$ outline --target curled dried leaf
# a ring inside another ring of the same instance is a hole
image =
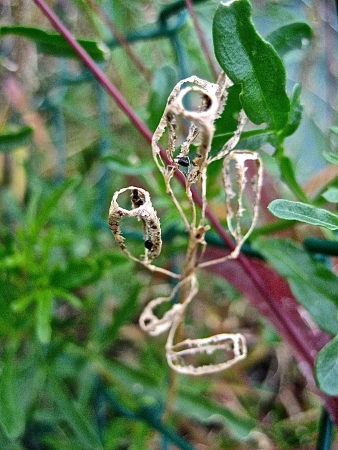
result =
[[[182,320],[183,315],[187,305],[188,305],[197,292],[197,281],[194,276],[186,278],[178,283],[174,288],[169,297],[160,297],[149,302],[142,313],[139,320],[140,327],[151,335],[156,336],[168,330],[172,325],[175,320]],[[188,294],[183,303],[173,303],[174,300],[178,292],[182,287],[182,286],[187,287]],[[154,312],[155,308],[169,302],[172,304],[170,309],[160,318]]]
[[[117,243],[127,256],[132,259],[146,264],[152,262],[160,253],[162,245],[160,223],[151,201],[149,193],[144,189],[132,186],[129,186],[114,193],[109,210],[109,225]],[[123,217],[135,217],[142,221],[143,225],[145,244],[145,254],[139,258],[135,258],[128,250],[124,242],[125,240],[121,233],[120,223]],[[131,203],[132,209],[128,210],[119,206],[118,201],[118,197],[126,191],[131,191]]]
[[[259,203],[263,177],[263,170],[261,160],[257,153],[250,151],[233,151],[228,154],[224,160],[223,169],[223,179],[226,196],[227,218],[227,222],[229,230],[235,239],[238,246],[241,246],[251,233],[257,221],[259,209]],[[247,188],[251,191],[250,193],[254,197],[251,201],[252,205],[252,212],[251,223],[247,231],[243,236],[242,229],[242,221],[244,213],[246,209],[243,202],[245,192]],[[248,174],[248,164],[252,160],[255,164],[254,173]],[[231,165],[232,160],[235,164],[235,170],[233,171]]]
[[[199,339],[187,339],[177,344],[172,344],[173,335],[175,332],[175,323],[171,330],[170,334],[172,334],[171,339],[168,339],[166,350],[167,359],[168,363],[172,369],[180,373],[191,375],[200,375],[212,373],[227,369],[239,361],[245,358],[247,354],[247,349],[245,339],[243,335],[239,333],[235,334],[218,334],[207,338]],[[205,362],[208,358],[212,359],[210,363]]]
[[[211,146],[211,142],[214,132],[214,122],[223,109],[226,96],[226,90],[232,83],[226,75],[222,74],[217,84],[206,81],[194,76],[181,80],[174,88],[168,99],[167,105],[161,120],[153,136],[152,145],[153,157],[158,167],[163,174],[167,183],[169,183],[174,171],[178,169],[186,175],[188,185],[195,183],[199,180],[204,167],[206,167],[208,155]],[[177,151],[177,118],[182,118],[190,122],[187,137]],[[168,165],[162,159],[160,153],[159,141],[163,135],[166,129],[168,129],[168,142],[166,151]],[[200,104],[193,110],[185,106],[185,99],[191,93],[198,93],[201,99]],[[193,143],[197,146],[196,155],[193,159],[189,157],[190,148]],[[192,86],[182,87],[187,83],[191,83]]]
[[[251,232],[257,221],[262,180],[262,164],[257,154],[249,151],[234,151],[247,119],[244,111],[240,111],[237,128],[232,138],[228,140],[217,155],[210,157],[211,143],[215,129],[214,122],[220,115],[225,105],[228,93],[227,89],[233,84],[225,73],[221,74],[216,84],[201,79],[195,76],[180,81],[174,88],[168,99],[167,105],[152,140],[152,150],[154,161],[164,177],[167,191],[180,214],[189,237],[189,241],[182,276],[150,264],[159,254],[162,246],[160,224],[147,191],[133,186],[120,190],[114,194],[109,211],[109,225],[119,246],[132,259],[142,263],[149,269],[180,280],[167,297],[158,297],[147,304],[139,319],[140,327],[154,337],[169,330],[166,346],[166,355],[169,366],[177,372],[194,375],[213,373],[227,368],[246,357],[247,351],[244,335],[238,334],[218,334],[207,338],[181,340],[179,329],[183,323],[187,307],[198,291],[196,272],[198,268],[226,261],[237,257],[244,242]],[[227,219],[229,230],[236,242],[236,246],[231,253],[217,260],[201,262],[206,244],[204,237],[208,227],[205,223],[207,203],[207,168],[209,163],[224,158],[223,171],[223,183],[226,195]],[[125,239],[121,233],[120,223],[123,217],[135,217],[143,223],[145,254],[137,258],[131,255],[124,243]],[[186,216],[185,209],[175,195],[170,185],[171,179],[177,169],[185,176],[185,191],[191,213]],[[129,190],[131,199],[131,210],[125,209],[118,204],[118,196]],[[192,185],[198,182],[201,199],[201,213],[197,213]],[[167,142],[164,156],[160,148],[159,142],[166,132]],[[191,108],[189,103],[197,94],[199,103],[195,108]],[[184,138],[180,140],[178,125],[182,128]],[[161,315],[156,312],[164,307],[168,309]],[[244,198],[249,201],[249,207],[244,206]],[[248,228],[248,216],[251,221]],[[244,234],[241,229],[247,230]]]

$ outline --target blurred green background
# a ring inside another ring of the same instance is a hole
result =
[[[222,332],[245,332],[250,350],[247,360],[225,372],[199,378],[179,377],[173,412],[163,421],[171,375],[165,359],[164,337],[147,337],[138,326],[138,317],[145,303],[171,289],[167,279],[151,274],[127,259],[117,246],[106,222],[112,193],[127,185],[139,185],[149,190],[161,221],[164,245],[158,264],[173,268],[180,264],[185,239],[179,218],[165,192],[164,184],[153,163],[149,145],[79,60],[54,34],[51,25],[31,0],[0,0],[0,215],[0,449],[12,449],[200,449],[315,449],[321,403],[307,385],[289,351],[273,329],[235,288],[222,279],[201,272],[200,289],[187,323],[197,337]],[[47,2],[76,37],[85,40],[83,44],[147,126],[154,132],[172,88],[180,79],[194,74],[210,81],[215,80],[204,55],[193,22],[183,2],[102,0],[62,0]],[[306,22],[314,34],[282,57],[287,70],[287,90],[290,95],[295,82],[301,84],[304,110],[300,129],[285,142],[286,153],[293,162],[297,179],[310,198],[317,198],[328,184],[335,187],[338,169],[324,161],[322,151],[337,151],[337,126],[338,22],[334,3],[313,0],[257,1],[252,1],[254,23],[263,37],[282,26],[294,22]],[[213,61],[212,20],[219,1],[195,1],[195,9]],[[280,181],[271,146],[265,143],[263,157],[269,175],[265,195],[270,198],[269,188],[283,197],[291,194]],[[210,186],[211,207],[220,220],[225,220],[220,186]],[[137,230],[126,228],[125,235],[135,247],[144,244]],[[290,236],[300,242],[307,233],[302,226],[292,229]],[[263,227],[269,221],[263,213],[259,226]],[[125,38],[124,47],[116,37],[119,31]]]

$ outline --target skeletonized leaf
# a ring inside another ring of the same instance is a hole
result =
[[[0,37],[5,35],[12,34],[20,36],[34,41],[38,45],[38,50],[46,54],[49,54],[57,57],[78,58],[78,56],[63,37],[57,33],[45,31],[39,28],[16,25],[17,26],[4,26],[0,27]],[[77,39],[78,42],[95,61],[103,61],[107,59],[108,52],[102,43],[84,39]]]

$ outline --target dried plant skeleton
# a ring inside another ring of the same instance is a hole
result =
[[[244,336],[238,333],[234,334],[224,333],[201,339],[182,339],[182,327],[187,308],[198,292],[196,273],[197,269],[226,261],[237,257],[243,244],[253,229],[257,220],[262,180],[262,166],[260,158],[255,152],[234,150],[239,140],[246,121],[246,116],[243,110],[239,115],[237,128],[232,136],[218,153],[211,156],[211,145],[215,130],[215,121],[221,114],[226,103],[229,87],[233,84],[223,72],[216,83],[210,83],[195,76],[180,81],[175,87],[170,95],[161,120],[153,136],[152,145],[153,158],[164,178],[167,192],[171,197],[182,219],[189,236],[187,250],[182,273],[179,275],[152,264],[160,253],[162,245],[160,223],[151,201],[149,193],[143,189],[131,186],[114,193],[109,212],[109,225],[118,244],[128,257],[142,264],[152,271],[157,271],[179,280],[169,296],[156,298],[148,303],[140,317],[140,327],[154,337],[169,330],[166,347],[167,363],[177,372],[195,375],[215,372],[229,367],[246,356],[247,350]],[[207,169],[210,164],[223,158],[223,185],[226,199],[227,221],[229,230],[235,241],[235,246],[231,253],[220,259],[209,261],[203,261],[203,256],[206,245],[205,234],[209,227],[206,223],[205,212],[207,205]],[[142,222],[145,246],[143,255],[136,257],[128,250],[121,232],[120,223],[124,217],[133,217]],[[184,177],[188,208],[183,208],[180,200],[176,198],[171,184],[176,171],[180,171]],[[130,191],[131,210],[120,207],[117,200],[120,195]],[[192,185],[199,189],[202,203],[199,215],[191,192]],[[156,314],[157,307],[167,305],[167,311],[160,317]],[[166,139],[165,151],[160,147],[160,140]],[[197,105],[193,104],[197,94],[199,101]],[[205,363],[206,357],[210,357],[211,363]],[[249,226],[247,225],[249,212],[251,217]],[[251,205],[243,205],[249,199]],[[217,354],[217,363],[212,359]],[[185,140],[181,138],[182,133],[186,135]],[[244,218],[247,226],[242,226]]]

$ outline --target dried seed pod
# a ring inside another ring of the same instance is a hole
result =
[[[152,205],[149,193],[141,188],[130,186],[131,187],[124,188],[114,193],[109,211],[109,225],[117,243],[127,256],[134,260],[141,262],[145,264],[152,262],[160,253],[162,245],[160,223],[155,210]],[[145,255],[139,258],[137,258],[130,254],[124,242],[125,240],[121,233],[120,223],[123,217],[135,217],[142,221],[144,230],[145,242],[150,242],[145,247]],[[131,194],[131,200],[132,208],[130,211],[119,206],[117,200],[120,194],[130,190]]]
[[[257,153],[250,151],[233,151],[228,154],[224,160],[223,169],[223,179],[226,196],[227,218],[227,222],[229,230],[235,239],[238,246],[242,245],[252,231],[257,221],[259,209],[259,204],[263,175],[262,163]],[[249,207],[245,208],[243,202],[246,191],[252,197],[250,202],[251,210],[251,222],[244,236],[242,232],[242,220],[245,212]],[[248,161],[254,161],[254,169],[252,166],[250,171],[255,173],[249,173]],[[235,170],[233,171],[231,165],[234,161]]]

